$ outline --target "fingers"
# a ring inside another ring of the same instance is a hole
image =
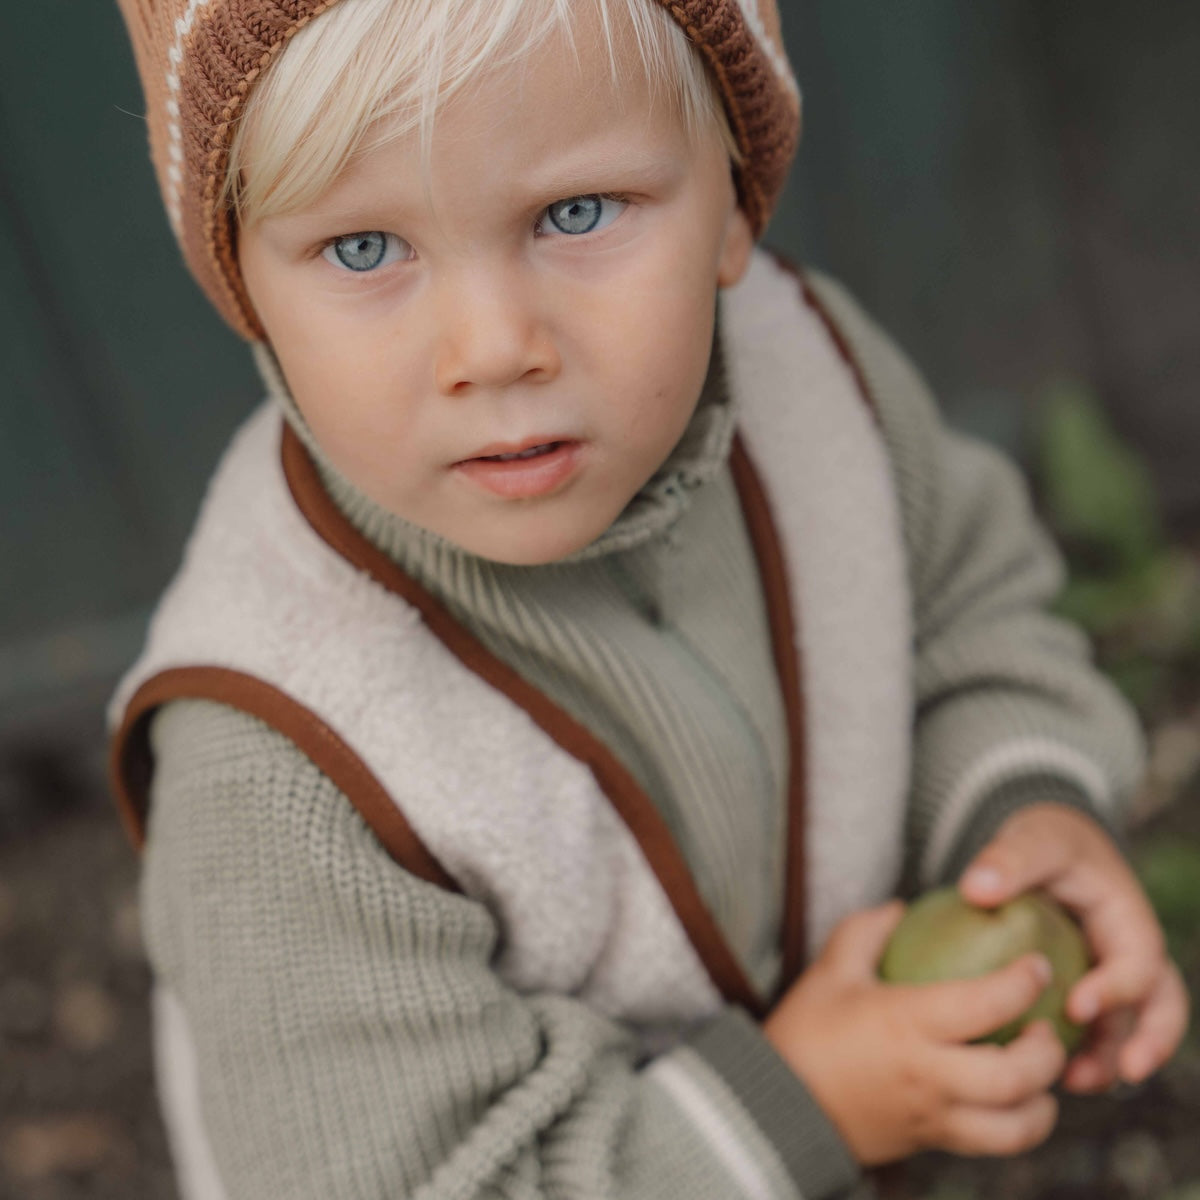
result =
[[[1026,1102],[1047,1091],[1062,1074],[1066,1061],[1066,1053],[1048,1021],[1037,1021],[1006,1047],[987,1045],[949,1047],[938,1069],[945,1091],[957,1101],[969,1106],[1007,1109]]]
[[[1186,1032],[1189,1009],[1188,996],[1180,974],[1174,964],[1169,961],[1160,981],[1144,1005],[1134,1031],[1120,1051],[1118,1063],[1121,1078],[1130,1083],[1139,1083],[1164,1064],[1172,1055]]]
[[[943,1133],[939,1141],[941,1148],[963,1155],[977,1156],[982,1155],[1009,1156],[1027,1151],[1043,1142],[1053,1130],[1058,1114],[1058,1104],[1052,1095],[1042,1094],[1021,1104],[1005,1109],[962,1106],[951,1109],[946,1115]]]
[[[1051,979],[1052,969],[1047,959],[1041,954],[1027,954],[998,970],[977,978],[922,985],[913,990],[920,993],[919,1003],[914,1004],[914,1018],[930,1036],[945,1042],[966,1042],[989,1035],[1022,1015],[1034,1003]]]
[[[1168,962],[1143,1005],[1138,1008],[1124,1008],[1103,1014],[1092,1027],[1089,1045],[1068,1065],[1063,1084],[1068,1090],[1079,1093],[1097,1093],[1112,1087],[1119,1079],[1131,1084],[1141,1082],[1167,1062],[1177,1047],[1187,1029],[1189,1005],[1186,989],[1175,965]]]
[[[1133,1026],[1133,1013],[1128,1009],[1104,1014],[1090,1026],[1088,1041],[1084,1049],[1071,1060],[1064,1075],[1063,1084],[1067,1090],[1080,1094],[1092,1094],[1106,1091],[1116,1082],[1119,1050]]]
[[[1007,1046],[957,1046],[944,1049],[938,1068],[939,1084],[947,1101],[936,1143],[941,1148],[968,1155],[1010,1155],[1027,1151],[1044,1140],[1053,1130],[1059,1112],[1056,1100],[1047,1092],[1062,1072],[1066,1055],[1049,1021],[1037,1021]]]
[[[1071,863],[1074,852],[1071,838],[1064,836],[1046,836],[1045,813],[1051,811],[1051,820],[1058,821],[1061,813],[1066,820],[1075,815],[1060,806],[1033,806],[1018,813],[1002,825],[995,838],[977,854],[960,879],[959,888],[965,900],[983,907],[992,907],[1040,885],[1062,873]]]
[[[846,980],[875,981],[879,962],[890,937],[904,915],[905,905],[900,901],[893,901],[887,904],[856,913],[842,920],[833,930],[820,956],[821,960]]]
[[[1151,909],[1139,892],[1119,898],[1113,897],[1104,915],[1094,914],[1087,923],[1099,964],[1084,976],[1072,989],[1067,1002],[1068,1015],[1078,1023],[1087,1024],[1099,1014],[1125,1007],[1141,1007],[1159,982],[1165,959],[1165,950],[1161,931]]]

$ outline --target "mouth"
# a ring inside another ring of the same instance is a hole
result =
[[[463,460],[459,464],[478,461],[489,462],[509,462],[524,461],[551,454],[572,440],[564,438],[539,438],[527,440],[519,445],[503,445],[495,444],[487,447],[479,454]]]
[[[583,443],[575,439],[537,437],[519,445],[491,445],[483,448],[485,452],[454,464],[455,471],[476,486],[505,499],[528,499],[550,495],[558,490],[577,474],[583,464]]]

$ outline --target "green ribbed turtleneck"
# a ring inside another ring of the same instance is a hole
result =
[[[693,417],[672,454],[602,536],[567,558],[544,566],[515,566],[484,559],[383,510],[335,470],[317,445],[267,352],[258,355],[269,389],[308,448],[332,499],[358,530],[434,595],[489,649],[588,728],[623,760],[670,826],[731,943],[741,949],[754,983],[768,991],[778,965],[778,924],[783,884],[784,804],[788,758],[785,723],[757,566],[728,464],[735,415],[716,356]],[[743,870],[747,860],[763,864],[751,878]]]

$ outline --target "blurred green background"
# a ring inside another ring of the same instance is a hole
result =
[[[953,424],[991,439],[1020,458],[1072,568],[1062,607],[1094,634],[1101,664],[1140,708],[1152,753],[1130,849],[1193,987],[1200,981],[1200,473],[1195,462],[1200,443],[1200,5],[1191,0],[780,0],[786,34],[805,94],[805,134],[799,161],[767,241],[842,278],[924,369]],[[0,562],[6,567],[0,591],[0,1200],[65,1200],[174,1195],[152,1094],[145,1006],[147,978],[137,934],[136,868],[100,786],[101,703],[140,642],[147,612],[172,572],[211,467],[233,428],[260,395],[247,352],[209,310],[180,264],[149,167],[139,87],[114,0],[0,1]],[[891,1200],[1200,1200],[1200,1050],[1194,1040],[1171,1068],[1132,1095],[1065,1105],[1060,1131],[1042,1151],[999,1165],[925,1158],[884,1181]]]
[[[803,151],[769,240],[789,254],[841,276],[921,364],[955,422],[1026,454],[1030,414],[1053,381],[1066,378],[1090,387],[1123,437],[1149,457],[1156,492],[1172,528],[1189,532],[1200,524],[1199,407],[1191,402],[1200,374],[1200,171],[1195,114],[1200,112],[1200,5],[1164,0],[1137,6],[1102,0],[920,0],[783,0],[785,27],[807,100]],[[209,310],[179,264],[149,169],[139,89],[115,5],[109,0],[43,0],[6,5],[0,47],[0,346],[5,366],[0,414],[0,549],[0,732],[48,696],[110,675],[136,643],[143,615],[172,569],[214,457],[259,390],[245,352]]]

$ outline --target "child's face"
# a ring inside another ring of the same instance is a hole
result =
[[[589,54],[584,30],[579,64],[565,47],[548,46],[519,67],[489,74],[439,113],[428,176],[416,135],[390,142],[356,162],[313,207],[241,230],[240,259],[248,290],[301,412],[332,464],[383,508],[484,557],[532,565],[563,558],[599,536],[668,456],[693,414],[710,358],[717,287],[735,283],[745,268],[753,238],[736,202],[728,160],[716,130],[693,141],[666,101],[652,105],[641,75],[615,87],[603,49]],[[546,445],[554,449],[506,464],[486,458]]]

